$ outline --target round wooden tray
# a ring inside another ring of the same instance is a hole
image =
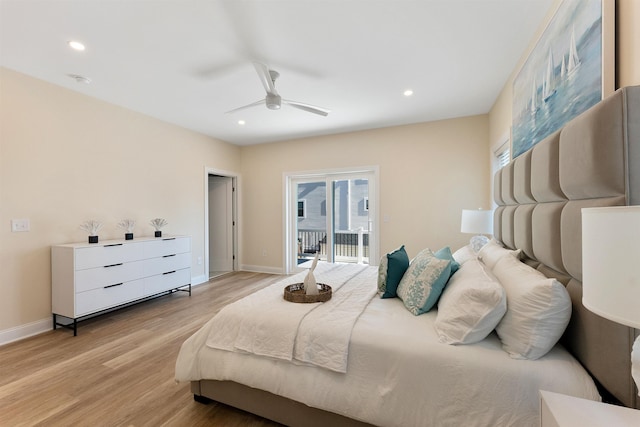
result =
[[[318,283],[319,289],[319,293],[316,295],[307,295],[305,292],[303,283],[294,283],[296,284],[289,285],[284,288],[284,299],[291,302],[300,303],[308,303],[325,302],[332,298],[332,288],[328,285]]]

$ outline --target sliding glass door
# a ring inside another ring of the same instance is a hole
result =
[[[305,179],[295,182],[294,191],[297,209],[296,216],[294,223],[295,229],[292,234],[297,237],[297,257],[296,264],[299,264],[315,257],[319,251],[322,260],[327,260],[327,183],[324,181],[305,181]]]
[[[369,178],[361,177],[362,178],[332,180],[333,216],[333,226],[331,230],[333,239],[333,260],[337,262],[369,263],[369,243],[370,227],[369,204]]]
[[[299,265],[311,260],[319,253],[320,259],[328,262],[369,263],[372,256],[377,254],[377,241],[374,230],[377,230],[375,210],[375,194],[377,170],[347,172],[298,174],[287,176],[287,229],[286,272],[296,271]]]

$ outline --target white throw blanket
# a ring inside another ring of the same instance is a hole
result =
[[[289,302],[283,299],[284,288],[288,285],[302,282],[307,272],[296,274],[225,307],[214,317],[206,345],[217,349],[243,352],[290,361],[306,363],[339,372],[346,372],[349,341],[353,325],[376,292],[376,280],[372,280],[377,270],[360,265],[319,263],[315,271],[316,281],[332,286],[332,297],[328,302],[306,304]]]

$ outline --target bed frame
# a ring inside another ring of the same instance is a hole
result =
[[[596,380],[605,395],[609,393],[625,406],[638,407],[637,391],[631,376],[630,356],[634,338],[638,331],[615,323],[593,314],[582,306],[582,267],[581,208],[640,204],[640,86],[621,88],[604,100],[566,124],[563,128],[542,141],[497,173],[494,178],[494,200],[499,205],[494,214],[494,234],[506,247],[522,249],[526,261],[550,277],[555,277],[565,285],[572,299],[573,311],[571,320],[561,342],[577,358]]]
[[[637,331],[602,318],[586,310],[582,305],[581,224],[581,208],[640,204],[640,85],[621,89],[579,116],[520,156],[494,176],[494,199],[498,206],[494,215],[494,236],[507,247],[522,249],[526,262],[550,277],[555,277],[566,286],[572,299],[573,311],[572,318],[561,342],[583,365],[595,379],[605,397],[609,396],[626,406],[638,408],[640,404],[631,374],[630,354]],[[369,425],[339,415],[309,407],[295,401],[229,381],[200,380],[192,382],[191,389],[197,401],[212,399],[287,425],[306,426],[360,426]]]

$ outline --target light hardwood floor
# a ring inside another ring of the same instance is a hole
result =
[[[215,402],[205,405],[195,402],[187,384],[176,384],[174,380],[174,365],[181,344],[225,305],[279,280],[281,276],[257,273],[237,272],[214,279],[207,283],[193,288],[192,296],[179,292],[84,321],[80,324],[76,338],[70,330],[60,329],[0,347],[0,426],[274,426],[278,424]]]

